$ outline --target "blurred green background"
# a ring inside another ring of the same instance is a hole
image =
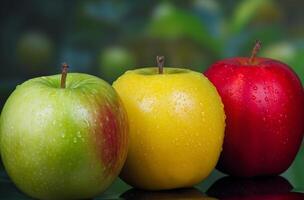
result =
[[[219,59],[235,56],[249,56],[255,40],[262,40],[262,49],[259,55],[280,60],[290,65],[297,72],[303,83],[304,79],[304,1],[296,0],[228,0],[224,1],[216,0],[164,1],[158,0],[152,1],[146,0],[120,1],[88,0],[84,1],[76,0],[2,0],[1,4],[0,61],[0,108],[2,108],[7,98],[17,85],[28,79],[33,77],[58,73],[62,62],[67,62],[70,66],[70,71],[89,73],[100,77],[111,83],[126,70],[146,66],[155,66],[155,55],[163,55],[167,58],[165,66],[183,67],[202,72],[212,63]],[[296,188],[304,188],[304,144],[291,168],[283,174]],[[14,188],[8,181],[2,168],[1,175],[0,190],[1,194],[7,194],[6,199],[10,198],[10,188],[14,192]],[[129,187],[118,179],[106,193],[116,195],[124,191]],[[203,191],[222,175],[215,170],[209,178],[198,186]],[[9,189],[5,189],[4,185],[9,185]],[[17,193],[12,199],[19,197]]]

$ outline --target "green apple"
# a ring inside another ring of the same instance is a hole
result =
[[[123,47],[117,46],[113,46],[106,49],[105,49],[100,53],[99,60],[100,65],[99,68],[100,76],[111,82],[116,79],[127,70],[132,69],[135,65],[135,57],[130,51]]]
[[[118,175],[125,160],[128,146],[128,126],[126,113],[120,99],[114,89],[104,81],[94,76],[77,73],[71,73],[66,76],[66,70],[63,71],[60,85],[60,75],[56,75],[31,79],[18,86],[8,99],[3,109],[0,121],[0,147],[4,166],[13,182],[25,193],[35,198],[44,199],[75,199],[92,198],[105,190]]]

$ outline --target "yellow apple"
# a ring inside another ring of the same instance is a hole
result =
[[[218,160],[222,147],[225,124],[225,116],[222,101],[217,91],[211,82],[201,74],[190,70],[177,68],[164,68],[161,75],[155,67],[127,71],[117,80],[113,84],[121,98],[126,109],[129,118],[130,132],[130,144],[127,159],[121,174],[121,178],[129,184],[135,187],[148,190],[159,190],[190,187],[198,183],[208,176],[215,166]]]

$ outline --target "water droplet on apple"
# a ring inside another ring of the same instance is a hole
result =
[[[228,96],[231,96],[229,97],[233,96],[233,92],[229,91],[228,92]]]
[[[74,137],[73,139],[73,143],[77,143],[77,138]]]
[[[266,97],[264,98],[267,103],[269,101],[268,97]]]
[[[251,99],[254,100],[256,99],[256,96],[252,95]]]
[[[253,86],[253,89],[256,90],[257,90],[257,86]]]
[[[289,139],[287,138],[283,140],[283,144],[287,144]]]
[[[266,121],[266,117],[264,117],[262,118],[264,122]]]
[[[82,136],[81,137],[81,132],[79,131],[77,131],[77,137],[81,138]]]

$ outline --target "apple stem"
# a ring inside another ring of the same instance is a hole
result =
[[[249,64],[253,64],[255,58],[261,47],[261,41],[260,40],[256,40],[255,43],[255,45],[252,51],[252,52],[251,56],[249,60]]]
[[[156,58],[158,69],[159,74],[163,74],[163,70],[164,64],[165,59],[164,56],[157,56]]]
[[[62,65],[62,69],[61,84],[61,88],[66,88],[66,80],[68,69],[69,68],[68,64],[64,63]]]

